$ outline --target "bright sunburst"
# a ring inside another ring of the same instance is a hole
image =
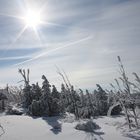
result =
[[[24,21],[27,27],[30,27],[35,29],[36,27],[37,29],[37,25],[38,27],[41,23],[41,19],[42,21],[40,13],[34,10],[29,10],[23,18]]]
[[[47,21],[45,21],[43,20],[47,18],[45,18],[43,13],[45,8],[46,8],[46,3],[42,5],[44,6],[39,7],[41,6],[35,7],[37,6],[33,7],[32,5],[34,4],[30,1],[23,1],[25,2],[22,4],[26,6],[24,7],[23,5],[23,9],[25,9],[21,12],[20,16],[18,12],[18,17],[17,15],[13,15],[1,13],[0,14],[1,15],[13,18],[16,18],[22,21],[22,25],[24,24],[23,28],[19,32],[13,41],[13,42],[7,49],[7,50],[17,42],[17,41],[24,33],[28,28],[33,30],[35,34],[35,35],[40,42],[40,43],[42,42],[41,39],[39,32],[39,28],[37,27],[41,27],[39,26],[43,25],[43,27],[47,25],[52,26],[64,27],[64,26],[59,24]],[[45,15],[46,17],[46,14]]]

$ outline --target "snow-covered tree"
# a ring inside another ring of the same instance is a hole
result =
[[[55,85],[52,86],[51,99],[50,97],[51,101],[50,108],[51,115],[59,115],[62,111],[62,107],[61,109],[62,106],[60,98],[60,94],[57,90],[55,86]]]
[[[50,116],[51,114],[51,88],[50,90],[51,84],[50,86],[49,82],[45,76],[43,74],[42,79],[43,79],[42,88],[42,92],[41,101],[43,108],[44,112],[43,113]]]
[[[37,82],[36,84],[32,84],[31,91],[32,100],[34,100],[38,101],[40,98],[42,94],[41,92],[41,88],[39,86]]]
[[[112,109],[117,105],[119,104],[124,112],[126,117],[127,123],[130,129],[132,128],[132,122],[134,121],[134,125],[138,128],[139,126],[138,121],[138,117],[136,111],[136,107],[139,105],[136,103],[140,102],[139,98],[135,98],[139,96],[136,96],[136,93],[138,93],[137,95],[139,95],[140,91],[139,93],[139,85],[136,84],[132,82],[130,82],[123,65],[120,57],[118,55],[118,59],[120,71],[120,76],[119,80],[117,79],[115,79],[115,80],[117,87],[112,84],[111,85],[113,89],[113,90],[110,91],[113,93],[115,101],[113,105],[113,107],[111,106]],[[132,73],[135,75],[136,79],[136,80],[139,84],[139,78],[137,74],[136,73]],[[133,118],[133,121],[132,120]]]
[[[29,79],[29,74],[30,72],[28,68],[27,73],[26,75],[26,71],[23,69],[24,70],[20,69],[19,68],[19,73],[22,75],[23,79],[22,81],[24,81],[24,86],[23,90],[24,98],[23,105],[27,108],[28,108],[32,101],[31,92],[31,87],[29,83],[30,82]]]
[[[95,99],[96,113],[98,115],[106,115],[108,110],[108,101],[107,103],[108,98],[107,94],[98,83],[97,85],[96,85],[98,89],[94,91]]]

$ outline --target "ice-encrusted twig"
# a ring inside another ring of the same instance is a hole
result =
[[[2,133],[0,135],[1,137],[5,132],[5,131],[2,125],[0,123],[0,127],[2,131]]]

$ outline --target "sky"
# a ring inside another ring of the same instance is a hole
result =
[[[59,87],[63,81],[57,72],[57,66],[61,70],[66,72],[72,84],[77,88],[90,89],[94,88],[97,83],[103,85],[101,86],[106,87],[115,80],[113,79],[119,76],[118,68],[117,55],[121,56],[126,69],[129,74],[133,72],[140,74],[140,7],[140,0],[29,0],[0,0],[0,85],[3,86],[7,84],[12,85],[19,85],[18,81],[22,80],[21,74],[17,73],[19,68],[25,69],[30,68],[30,82],[33,83],[37,82],[41,83],[42,81],[41,77],[44,73],[51,84],[54,84]],[[23,19],[29,9],[35,9],[36,11],[40,11],[41,19],[42,23],[38,25],[35,29],[31,27],[27,27],[25,22]]]

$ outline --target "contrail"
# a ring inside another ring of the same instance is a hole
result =
[[[29,62],[37,59],[46,55],[47,54],[54,52],[61,49],[66,48],[72,45],[78,44],[78,43],[94,38],[91,36],[87,36],[89,37],[86,37],[82,39],[72,42],[63,46],[59,47],[56,48],[45,52],[38,55],[32,58],[22,62],[15,64],[13,65],[16,66]]]
[[[32,58],[29,56],[17,56],[15,57],[2,57],[1,56],[0,61],[7,60],[14,60],[27,59]]]

